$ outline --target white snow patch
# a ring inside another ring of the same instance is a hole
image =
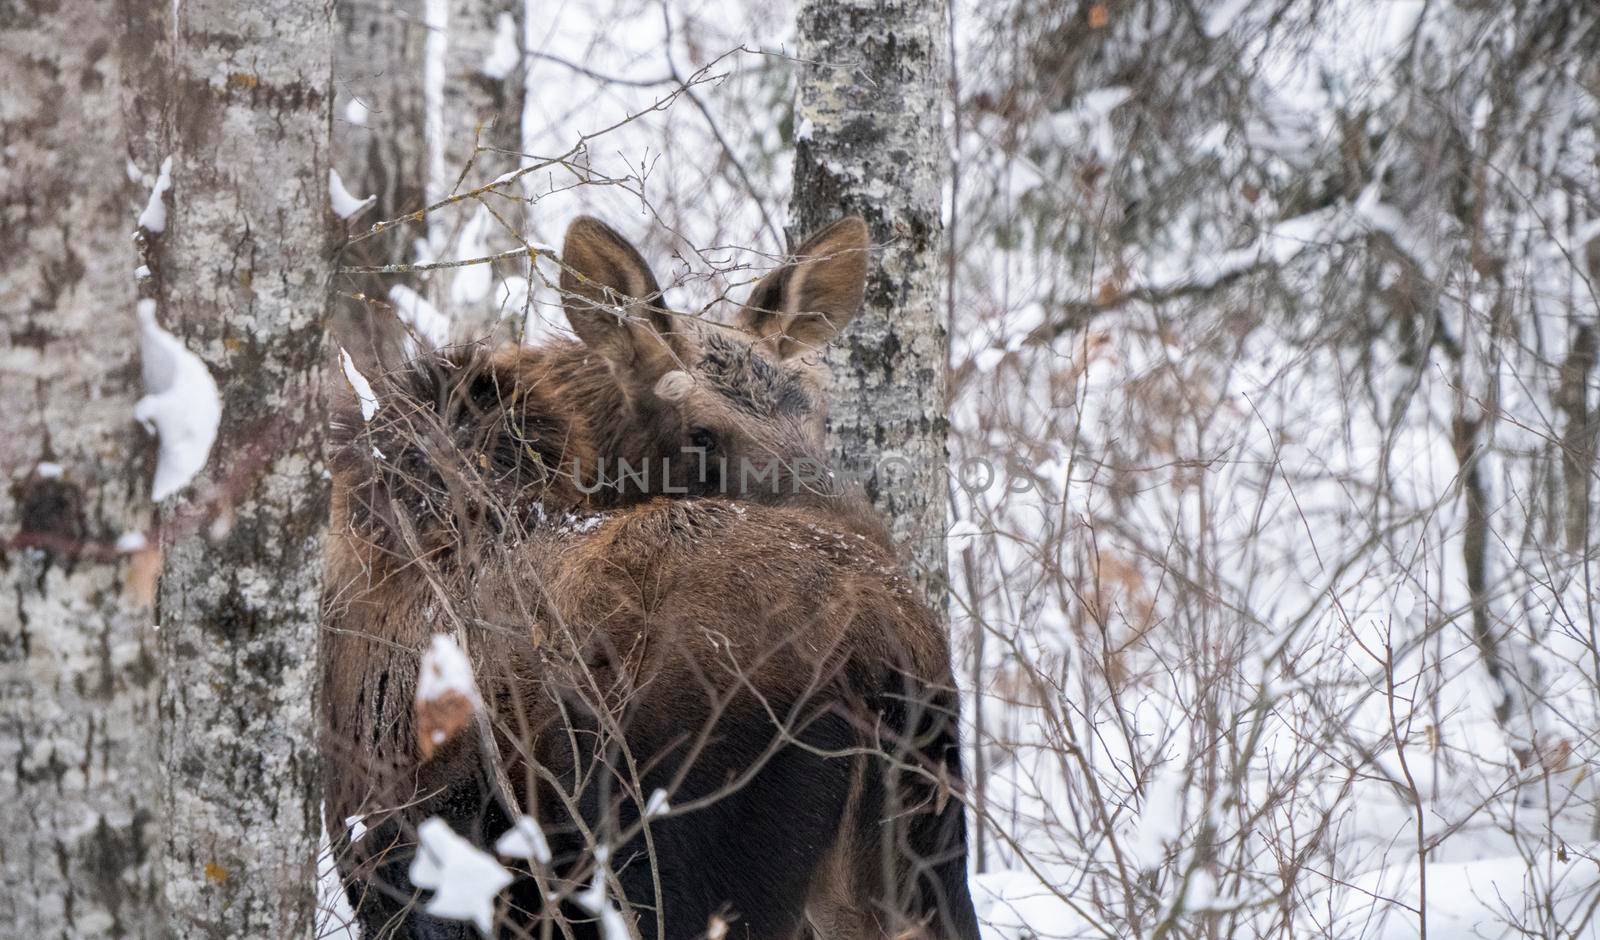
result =
[[[1539,922],[1540,916],[1549,917],[1549,923],[1571,925],[1584,921],[1600,879],[1589,856],[1594,846],[1570,846],[1561,858],[1548,851],[1451,863],[1428,863],[1427,907],[1428,935],[1443,940],[1478,940],[1485,937],[1512,936],[1522,931],[1508,931],[1497,925]],[[1416,938],[1420,897],[1415,859],[1358,876],[1335,914],[1334,928],[1358,928],[1376,940]],[[1600,930],[1590,918],[1585,926],[1562,936],[1594,938]]]
[[[1088,143],[1102,161],[1110,161],[1117,152],[1116,136],[1111,121],[1112,112],[1132,97],[1132,90],[1125,86],[1112,86],[1092,90],[1080,95],[1077,104],[1071,108],[1051,115],[1048,124],[1057,144],[1067,146]]]
[[[521,60],[521,53],[515,20],[510,13],[500,12],[496,20],[496,32],[490,54],[483,63],[480,69],[483,75],[495,80],[502,80],[511,74]]]
[[[135,269],[134,273],[135,279],[142,280],[151,277],[152,272],[147,265],[140,265]]]
[[[341,346],[340,350],[341,362],[344,375],[359,400],[363,421],[368,423],[380,407],[369,381],[358,370],[352,358],[345,348]]]
[[[416,700],[420,702],[435,701],[453,692],[462,695],[476,706],[480,701],[473,676],[471,664],[465,654],[452,638],[443,634],[434,634],[429,648],[422,657]]]
[[[364,815],[357,814],[346,817],[344,821],[348,831],[351,842],[359,841],[366,834],[367,828],[364,823]]]
[[[451,281],[450,298],[453,304],[466,306],[479,303],[489,296],[493,285],[493,272],[491,264],[475,264],[457,269]],[[458,256],[462,259],[480,258],[489,255],[486,237],[492,218],[486,208],[480,207],[462,229],[457,245]]]
[[[947,533],[947,541],[952,551],[958,551],[970,544],[971,540],[975,539],[982,535],[982,531],[978,525],[970,519],[962,519],[955,522],[949,529]]]
[[[164,231],[167,221],[167,209],[162,196],[171,189],[171,173],[173,158],[169,156],[162,161],[159,173],[145,207],[138,218],[138,226],[153,234],[160,234]]]
[[[348,219],[376,202],[376,195],[370,195],[364,198],[356,198],[348,191],[336,169],[329,168],[329,190],[331,206],[336,215],[343,219]]]
[[[51,479],[60,478],[64,472],[63,466],[58,463],[46,461],[41,461],[35,465],[35,472],[40,478],[47,479]]]
[[[1215,38],[1228,31],[1234,24],[1240,15],[1249,7],[1251,0],[1227,0],[1210,11],[1206,18],[1203,29],[1208,37]]]
[[[397,317],[419,338],[431,347],[440,347],[448,341],[450,326],[450,319],[415,291],[406,285],[397,284],[390,287],[389,299],[395,310]],[[407,355],[414,355],[414,347],[407,336]]]
[[[526,815],[519,817],[513,827],[505,833],[497,840],[495,848],[499,855],[512,858],[530,859],[541,864],[548,864],[553,857],[545,835],[536,820]]]
[[[435,892],[423,909],[429,914],[442,918],[472,921],[483,935],[490,935],[493,924],[494,903],[497,893],[511,883],[513,877],[495,859],[452,831],[444,820],[433,816],[418,827],[419,844],[408,874],[416,886]]]
[[[1181,761],[1173,759],[1165,762],[1154,769],[1146,785],[1143,803],[1139,815],[1136,829],[1126,845],[1145,870],[1155,870],[1162,862],[1168,844],[1177,841],[1183,831],[1184,796],[1187,778]]]
[[[220,423],[222,405],[217,385],[203,361],[156,322],[156,302],[145,298],[137,304],[143,377],[147,394],[134,405],[134,417],[161,440],[151,498],[159,502],[183,488],[206,463]]]
[[[629,940],[630,935],[626,923],[621,914],[609,899],[606,886],[606,862],[608,854],[602,846],[596,853],[596,867],[589,886],[572,899],[580,907],[598,918],[602,940]]]
[[[360,933],[335,861],[330,839],[325,829],[321,833],[317,857],[317,895],[315,935],[319,940],[358,940]]]
[[[343,113],[346,121],[357,126],[366,126],[370,109],[359,98],[352,96],[346,105]]]
[[[502,311],[521,310],[526,302],[531,289],[531,284],[527,279],[519,276],[513,276],[504,279],[500,282],[496,291],[496,308]]]
[[[115,550],[122,554],[129,554],[141,551],[148,547],[148,540],[145,533],[135,530],[122,533],[115,542]]]
[[[663,789],[657,788],[651,794],[647,802],[644,813],[647,818],[659,817],[669,812],[671,808],[667,792]]]

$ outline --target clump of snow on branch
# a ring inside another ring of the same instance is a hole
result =
[[[409,870],[409,876],[414,885],[434,892],[424,908],[428,914],[441,918],[471,921],[485,937],[492,933],[495,896],[512,881],[512,875],[493,858],[454,832],[444,820],[433,816],[418,827],[418,848]]]
[[[595,851],[596,866],[590,884],[572,899],[580,908],[598,918],[602,940],[629,940],[630,934],[627,924],[619,910],[610,902],[606,884],[607,864],[609,853],[604,845]]]
[[[348,219],[365,209],[376,201],[376,195],[370,195],[364,198],[357,198],[349,192],[336,169],[329,168],[329,191],[332,210],[342,219]]]
[[[163,161],[146,205],[138,218],[138,226],[152,234],[160,234],[164,232],[167,220],[167,209],[163,196],[172,188],[171,173],[173,160],[172,156],[168,156]]]
[[[366,126],[370,109],[358,97],[352,96],[344,108],[344,119],[349,123],[356,126]]]
[[[340,354],[343,373],[347,381],[357,396],[364,422],[370,422],[380,406],[369,381],[357,368],[347,349],[340,347]]]
[[[644,814],[648,818],[658,817],[670,812],[671,808],[667,792],[663,789],[658,788],[653,791],[647,801]]]
[[[161,501],[184,487],[206,463],[220,423],[222,405],[217,386],[204,362],[156,322],[156,303],[147,299],[138,302],[142,372],[147,394],[134,405],[134,417],[159,438],[160,445],[151,498]]]
[[[389,299],[394,308],[396,315],[415,337],[431,347],[443,346],[449,339],[450,319],[414,290],[406,285],[397,284],[390,287]],[[411,336],[406,336],[405,348],[407,356],[416,355],[416,346]]]
[[[536,820],[528,816],[524,815],[519,817],[513,827],[501,836],[496,842],[495,849],[499,855],[510,858],[529,859],[541,864],[548,864],[552,859],[552,853],[544,833]]]
[[[418,701],[436,701],[447,697],[452,694],[459,694],[477,704],[478,698],[470,662],[465,654],[453,639],[443,634],[435,634],[428,649],[424,654],[416,693]]]
[[[482,702],[477,690],[470,661],[454,640],[442,634],[437,634],[422,658],[414,705],[418,745],[425,760],[430,758],[435,749],[451,740],[471,723]]]

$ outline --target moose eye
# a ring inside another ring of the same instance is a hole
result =
[[[714,449],[717,441],[716,435],[709,429],[701,427],[696,427],[690,431],[689,441],[692,448],[708,451]]]

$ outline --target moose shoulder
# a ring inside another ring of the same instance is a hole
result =
[[[955,708],[946,635],[904,582],[880,526],[825,473],[799,478],[800,468],[821,463],[826,394],[812,351],[855,313],[865,272],[865,226],[848,219],[811,239],[754,290],[736,332],[671,314],[639,253],[598,221],[578,220],[564,250],[567,313],[581,342],[424,359],[379,383],[380,408],[369,423],[347,415],[336,470],[324,700],[330,773],[328,824],[348,850],[341,861],[368,933],[450,937],[453,926],[416,913],[404,869],[416,821],[436,813],[485,846],[511,822],[469,734],[422,757],[409,712],[419,652],[433,632],[469,635],[499,761],[511,782],[508,802],[546,822],[559,879],[584,879],[600,844],[644,936],[697,937],[721,916],[742,936],[793,936],[805,919],[828,935],[872,936],[913,927],[941,937],[976,935],[965,879]],[[513,923],[552,914],[529,877],[509,890]],[[731,461],[758,463],[788,485],[756,490],[717,472]],[[605,478],[605,458],[661,467],[655,478]],[[644,824],[642,803],[656,789],[672,795],[673,812]],[[344,832],[349,815],[373,820],[360,840]],[[884,868],[884,838],[898,858]],[[656,499],[664,490],[700,498]]]

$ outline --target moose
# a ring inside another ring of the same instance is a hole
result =
[[[541,919],[560,915],[570,936],[600,936],[601,927],[573,897],[597,872],[635,918],[640,937],[978,937],[967,880],[957,702],[946,632],[906,579],[883,525],[859,497],[822,472],[826,393],[817,351],[859,311],[867,272],[867,227],[850,217],[807,239],[755,287],[729,327],[672,312],[639,252],[605,224],[583,217],[571,225],[562,250],[564,309],[577,341],[426,354],[376,382],[379,409],[366,421],[351,406],[338,417],[327,571],[323,691],[327,823],[364,936],[465,937],[465,926],[424,915],[406,875],[419,821],[437,815],[477,844],[489,847],[525,813],[548,834],[551,863],[516,880],[502,899],[507,936],[530,935]],[[487,731],[422,742],[412,710],[420,653],[436,632],[468,637]],[[653,476],[605,476],[606,459],[658,470]],[[671,811],[651,814],[646,803],[657,790],[671,795]],[[727,468],[753,463],[767,471],[757,484]]]

